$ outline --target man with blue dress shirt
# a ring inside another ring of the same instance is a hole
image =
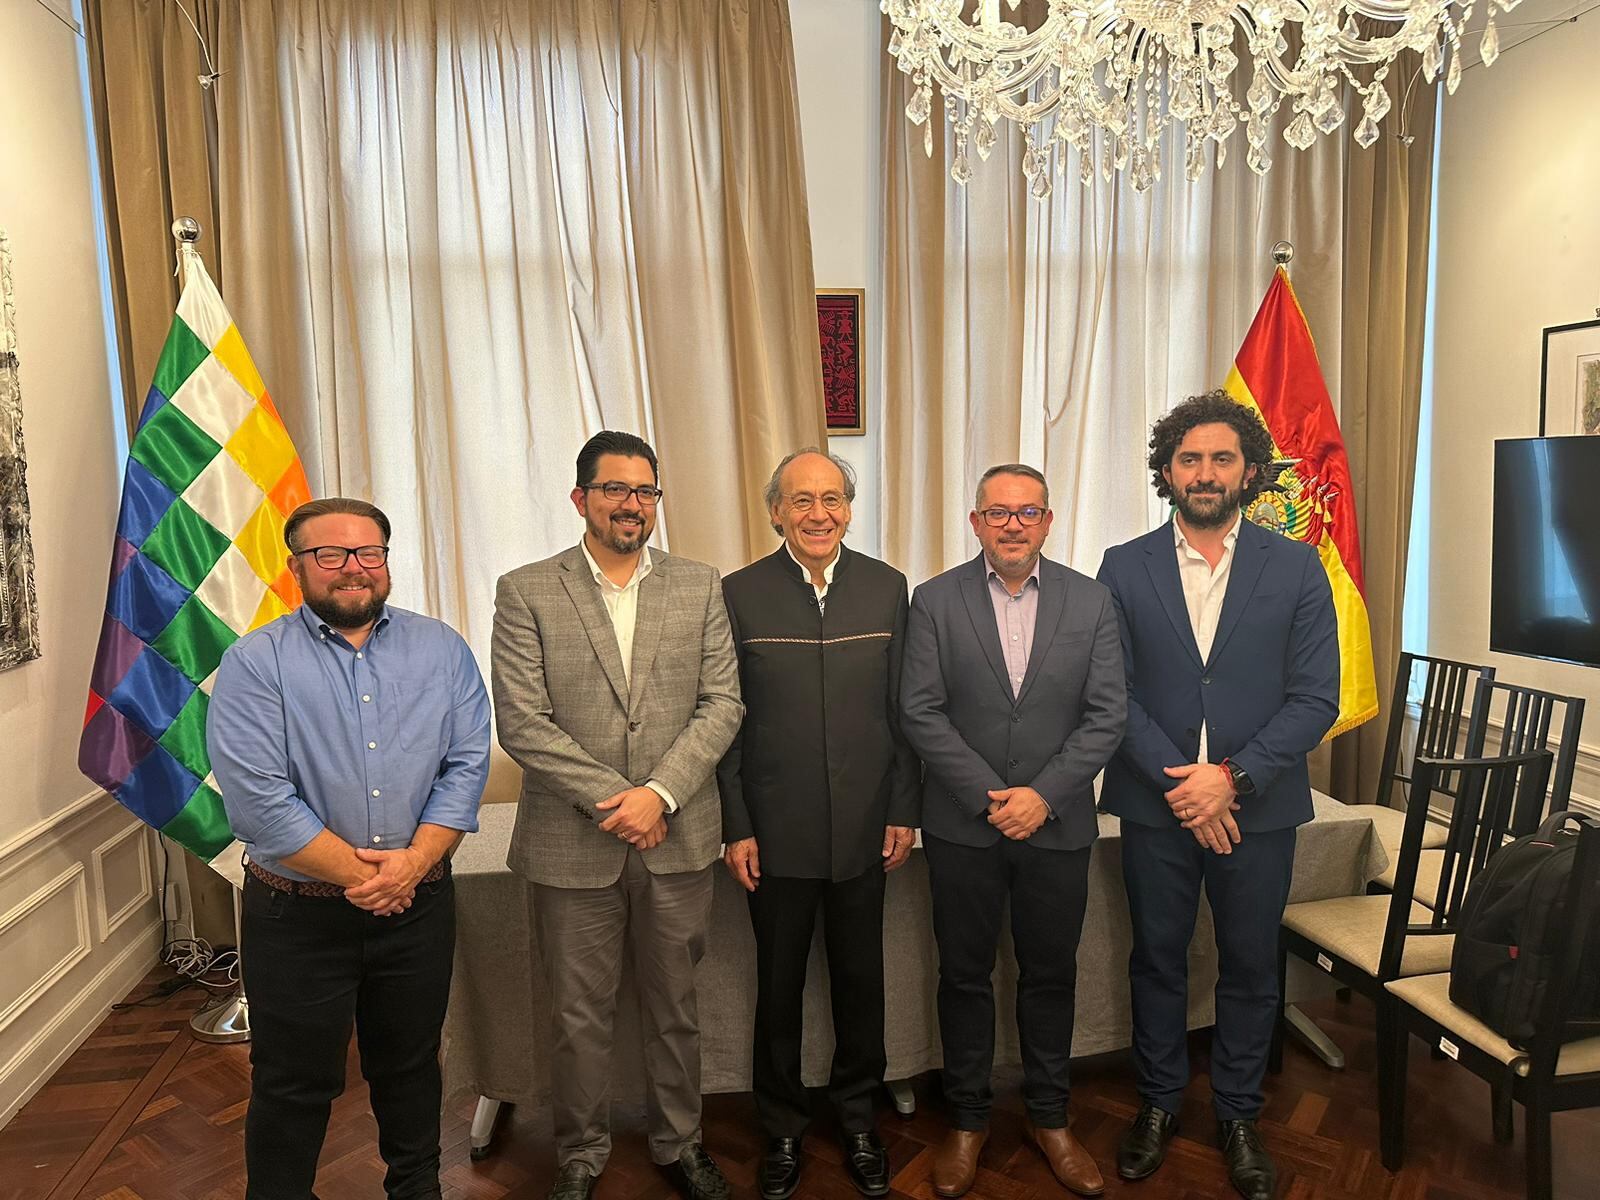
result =
[[[454,941],[454,899],[447,858],[464,832],[474,832],[488,769],[490,711],[486,691],[470,650],[458,633],[436,620],[387,605],[389,519],[365,501],[330,497],[300,506],[285,524],[288,564],[303,593],[303,607],[239,639],[221,661],[208,712],[208,747],[232,828],[247,849],[241,948],[245,989],[251,1000],[252,1088],[245,1137],[248,1200],[303,1200],[310,1196],[332,1102],[342,1091],[349,1035],[354,1024],[391,1198],[439,1198],[440,1036],[450,986]]]

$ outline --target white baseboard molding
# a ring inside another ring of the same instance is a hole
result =
[[[128,994],[155,964],[161,941],[161,922],[159,918],[144,927],[130,944],[106,964],[58,1014],[22,1046],[0,1069],[0,1127],[4,1127],[18,1111],[46,1083],[78,1047],[94,1032],[114,1004]]]

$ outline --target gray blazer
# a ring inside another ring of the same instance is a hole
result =
[[[598,831],[595,803],[653,778],[667,787],[680,807],[668,819],[668,837],[642,856],[651,872],[662,874],[702,869],[717,857],[721,841],[720,804],[714,770],[738,729],[743,714],[736,661],[717,570],[705,564],[651,550],[653,570],[640,584],[629,688],[608,611],[579,546],[508,573],[498,583],[491,661],[492,687],[500,744],[525,774],[507,866],[532,882],[571,888],[608,886],[620,876],[629,846],[616,836]]]
[[[901,683],[902,732],[924,763],[923,830],[948,841],[983,848],[1003,836],[987,821],[987,791],[1027,785],[1040,792],[1054,814],[1027,842],[1041,849],[1075,850],[1090,845],[1098,832],[1092,782],[1118,749],[1126,719],[1126,687],[1118,623],[1107,587],[1046,558],[1039,561],[1040,586],[1033,644],[1019,696],[1012,696],[988,588],[986,559],[982,555],[921,584],[914,593],[908,625]]]

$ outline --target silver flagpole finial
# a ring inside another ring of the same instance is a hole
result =
[[[1279,240],[1271,246],[1270,254],[1272,261],[1279,266],[1288,266],[1294,255],[1294,249],[1293,244],[1285,240]]]
[[[192,217],[184,216],[178,218],[172,223],[171,230],[173,236],[180,245],[193,245],[201,238],[201,228],[198,222]]]

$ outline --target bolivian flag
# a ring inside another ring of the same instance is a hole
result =
[[[1259,411],[1275,443],[1274,477],[1245,514],[1256,523],[1316,547],[1330,581],[1337,617],[1341,667],[1339,716],[1328,735],[1330,739],[1378,715],[1378,698],[1362,569],[1357,518],[1347,456],[1307,322],[1284,269],[1280,265],[1238,353],[1224,388],[1237,402]]]
[[[310,495],[294,445],[212,281],[191,246],[184,249],[186,283],[129,451],[107,595],[79,750],[79,768],[142,820],[210,863],[235,846],[205,746],[208,697],[222,653],[241,635],[291,610],[301,602],[298,587],[288,570],[282,534],[286,516]]]

